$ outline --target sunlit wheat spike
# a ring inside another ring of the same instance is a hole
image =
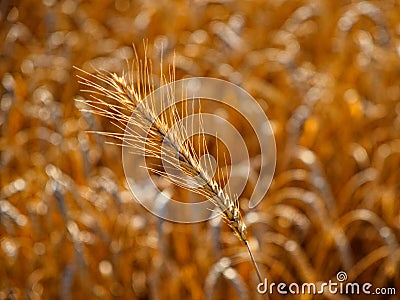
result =
[[[81,110],[107,117],[114,125],[126,133],[106,132],[97,132],[97,133],[120,140],[123,146],[129,147],[130,151],[152,158],[163,161],[179,171],[178,175],[167,174],[166,170],[157,166],[144,166],[150,171],[169,180],[176,185],[203,195],[217,207],[221,216],[241,241],[245,243],[261,283],[262,279],[246,238],[246,228],[240,212],[238,199],[229,195],[218,182],[222,182],[219,177],[222,172],[217,171],[215,176],[210,174],[199,162],[199,156],[194,147],[194,137],[187,137],[187,130],[185,126],[196,126],[181,121],[178,109],[174,104],[169,107],[162,107],[162,112],[158,115],[153,108],[157,105],[151,97],[149,102],[143,100],[155,90],[155,85],[153,81],[151,61],[146,57],[141,61],[137,56],[128,71],[119,76],[116,74],[103,72],[93,75],[81,70],[87,78],[79,75],[80,83],[87,87],[83,91],[90,93],[90,98],[85,100],[76,100],[83,103]],[[205,154],[209,154],[204,132],[200,136],[200,146]],[[173,104],[174,90],[169,90],[166,95],[162,95],[168,104]],[[171,67],[169,76],[172,83],[175,77],[174,68]],[[160,75],[160,84],[169,83],[165,76]],[[187,101],[182,107],[182,111],[188,113]],[[142,136],[141,131],[146,131],[146,136]],[[211,167],[211,160],[207,162]]]

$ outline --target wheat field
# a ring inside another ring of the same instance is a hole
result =
[[[242,217],[247,226],[247,238],[262,274],[270,282],[302,283],[335,281],[338,272],[346,272],[349,282],[370,283],[375,287],[396,289],[397,295],[302,294],[294,295],[269,294],[270,299],[397,299],[400,291],[400,2],[395,0],[369,1],[288,1],[234,0],[160,1],[3,0],[0,8],[0,299],[267,299],[257,292],[258,278],[246,249],[228,226],[217,219],[194,224],[178,224],[157,218],[135,201],[125,180],[120,147],[109,137],[90,132],[122,132],[106,118],[81,111],[80,101],[88,98],[81,81],[100,70],[122,74],[136,55],[142,59],[146,54],[153,65],[151,77],[157,78],[173,64],[176,79],[199,76],[220,78],[240,86],[253,96],[269,118],[275,136],[277,155],[275,175],[267,195],[255,209],[249,209],[245,203],[252,191],[257,170],[253,170],[240,199]],[[234,111],[217,111],[240,131],[251,156],[256,156],[259,149],[250,129]],[[160,184],[181,199],[193,199],[192,194],[160,179]],[[208,138],[207,147],[216,155],[216,141]]]

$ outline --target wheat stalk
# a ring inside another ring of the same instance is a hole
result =
[[[246,236],[246,227],[241,216],[238,198],[231,197],[219,184],[221,175],[218,168],[215,178],[200,164],[198,155],[195,150],[194,143],[194,137],[187,138],[186,129],[181,122],[177,107],[172,105],[171,109],[162,108],[162,113],[158,115],[155,112],[153,99],[148,102],[143,101],[145,97],[155,90],[155,85],[151,76],[152,70],[151,62],[146,55],[144,60],[139,59],[136,53],[136,57],[128,71],[120,76],[114,73],[98,72],[95,76],[80,69],[77,69],[86,74],[88,78],[80,76],[80,83],[88,88],[81,91],[91,93],[90,99],[78,100],[87,107],[80,110],[107,117],[116,126],[124,131],[126,129],[125,134],[112,132],[96,132],[96,133],[115,138],[125,142],[124,146],[128,146],[132,150],[147,157],[165,161],[187,176],[171,176],[163,169],[146,166],[150,171],[166,178],[179,186],[188,189],[204,196],[214,204],[225,222],[245,245],[257,274],[258,279],[262,282],[262,277],[255,260]],[[200,142],[205,154],[209,154],[204,133],[200,137]],[[174,82],[174,65],[170,70],[170,81]],[[167,83],[166,76],[160,75],[160,85]],[[147,136],[143,137],[138,131],[147,129]],[[165,96],[169,98],[173,97],[173,90]],[[114,103],[101,99],[106,97]],[[207,162],[211,167],[211,160]]]

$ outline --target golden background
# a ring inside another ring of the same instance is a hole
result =
[[[400,1],[229,1],[149,1],[3,0],[0,6],[0,261],[0,299],[263,299],[256,291],[257,280],[245,249],[226,227],[215,222],[181,225],[161,221],[141,207],[132,197],[125,182],[119,146],[106,144],[107,139],[86,131],[109,129],[108,121],[79,111],[74,100],[83,96],[73,65],[90,72],[100,69],[121,73],[127,61],[134,58],[133,44],[142,58],[144,39],[156,66],[162,53],[166,63],[172,63],[175,54],[176,76],[207,76],[225,79],[242,87],[258,100],[272,123],[277,145],[277,167],[273,183],[264,201],[253,212],[243,211],[249,230],[249,238],[264,276],[273,282],[312,282],[334,280],[338,271],[345,270],[352,282],[371,282],[374,287],[395,287],[400,294],[400,171]],[[296,295],[293,299],[324,299],[328,296]],[[372,296],[367,299],[396,299],[396,296]],[[346,299],[362,299],[366,296],[342,295]],[[287,299],[274,293],[269,299]]]

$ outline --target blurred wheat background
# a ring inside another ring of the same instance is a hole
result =
[[[400,2],[395,0],[375,1],[260,1],[201,0],[197,1],[158,1],[2,0],[0,8],[0,299],[263,299],[256,291],[257,280],[245,249],[224,225],[215,220],[201,224],[181,225],[162,221],[143,209],[132,197],[125,181],[119,147],[107,144],[104,137],[87,133],[88,130],[113,130],[108,121],[79,111],[74,100],[83,97],[73,65],[93,73],[95,68],[121,73],[127,61],[134,57],[133,44],[143,56],[143,38],[147,41],[155,66],[163,53],[165,62],[172,63],[175,50],[176,76],[209,76],[228,80],[246,89],[262,106],[272,123],[277,145],[277,167],[273,183],[264,201],[254,210],[243,212],[252,246],[264,276],[274,282],[314,282],[335,279],[337,271],[346,270],[350,281],[370,282],[376,287],[395,287],[400,294],[400,57]],[[328,296],[296,295],[293,299],[326,299]],[[332,295],[335,299],[362,299],[366,296]],[[398,299],[394,296],[372,296],[367,299]],[[274,294],[271,299],[289,298]],[[234,125],[236,119],[228,116]]]

